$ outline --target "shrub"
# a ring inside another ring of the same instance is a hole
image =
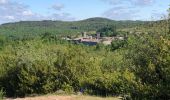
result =
[[[73,93],[74,91],[73,87],[68,84],[64,83],[61,88],[61,89],[67,93]]]
[[[0,100],[3,100],[5,95],[5,93],[2,88],[0,91]]]
[[[134,95],[132,92],[134,98],[155,99],[160,99],[166,100],[170,98],[170,93],[169,88],[170,88],[169,84],[170,80],[170,55],[170,49],[169,40],[165,37],[155,34],[149,35],[139,35],[139,37],[134,38],[131,40],[128,41],[130,42],[129,45],[128,50],[129,50],[126,56],[127,59],[131,59],[126,61],[131,65],[127,68],[131,69],[131,71],[135,73],[135,77],[136,76],[138,81],[137,86],[134,90],[136,90],[135,91]]]
[[[103,96],[115,96],[122,95],[120,96],[127,95],[131,94],[131,93],[135,87],[134,84],[135,86],[135,78],[134,74],[126,70],[123,72],[116,72],[116,71],[112,73],[106,73],[101,76],[97,77],[92,81],[90,81],[84,82],[83,86],[84,92],[89,94]]]

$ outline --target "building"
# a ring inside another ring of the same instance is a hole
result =
[[[98,33],[100,32],[96,33],[96,39],[100,39],[100,33]]]
[[[65,40],[67,40],[76,44],[82,44],[80,43],[91,46],[96,45],[99,43],[103,43],[105,45],[111,45],[112,41],[115,40],[124,40],[124,37],[102,37],[101,38],[100,33],[96,33],[94,37],[90,35],[86,35],[88,34],[85,32],[80,33],[82,34],[82,36],[78,38],[70,39],[65,38]]]
[[[87,38],[87,33],[86,32],[82,32],[82,36],[83,38]]]

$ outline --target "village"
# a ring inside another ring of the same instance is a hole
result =
[[[124,37],[122,36],[106,37],[101,37],[101,34],[98,32],[97,31],[95,35],[90,35],[86,33],[88,32],[83,32],[80,34],[82,35],[76,38],[71,39],[73,38],[64,37],[63,39],[77,44],[81,43],[85,45],[93,46],[99,44],[100,43],[106,45],[111,45],[112,41],[117,40],[124,40]]]

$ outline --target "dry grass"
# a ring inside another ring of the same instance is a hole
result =
[[[31,97],[21,98],[9,99],[9,98],[5,100],[121,100],[121,99],[114,97],[110,97],[104,98],[100,97],[88,96],[80,96],[82,95],[78,96],[77,95],[67,96],[63,96],[49,95],[45,95],[47,96],[43,96]]]
[[[104,98],[100,97],[86,96],[77,96],[72,100],[121,100],[121,99],[114,97],[110,97]]]

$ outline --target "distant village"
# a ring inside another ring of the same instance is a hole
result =
[[[96,45],[100,43],[104,44],[105,45],[111,45],[112,41],[115,40],[124,40],[124,37],[119,36],[111,37],[101,37],[101,34],[100,33],[96,33],[94,36],[86,34],[88,33],[86,32],[82,32],[80,37],[72,39],[71,38],[65,37],[62,39],[73,42],[74,43],[78,43],[76,44],[80,43],[91,46]]]

